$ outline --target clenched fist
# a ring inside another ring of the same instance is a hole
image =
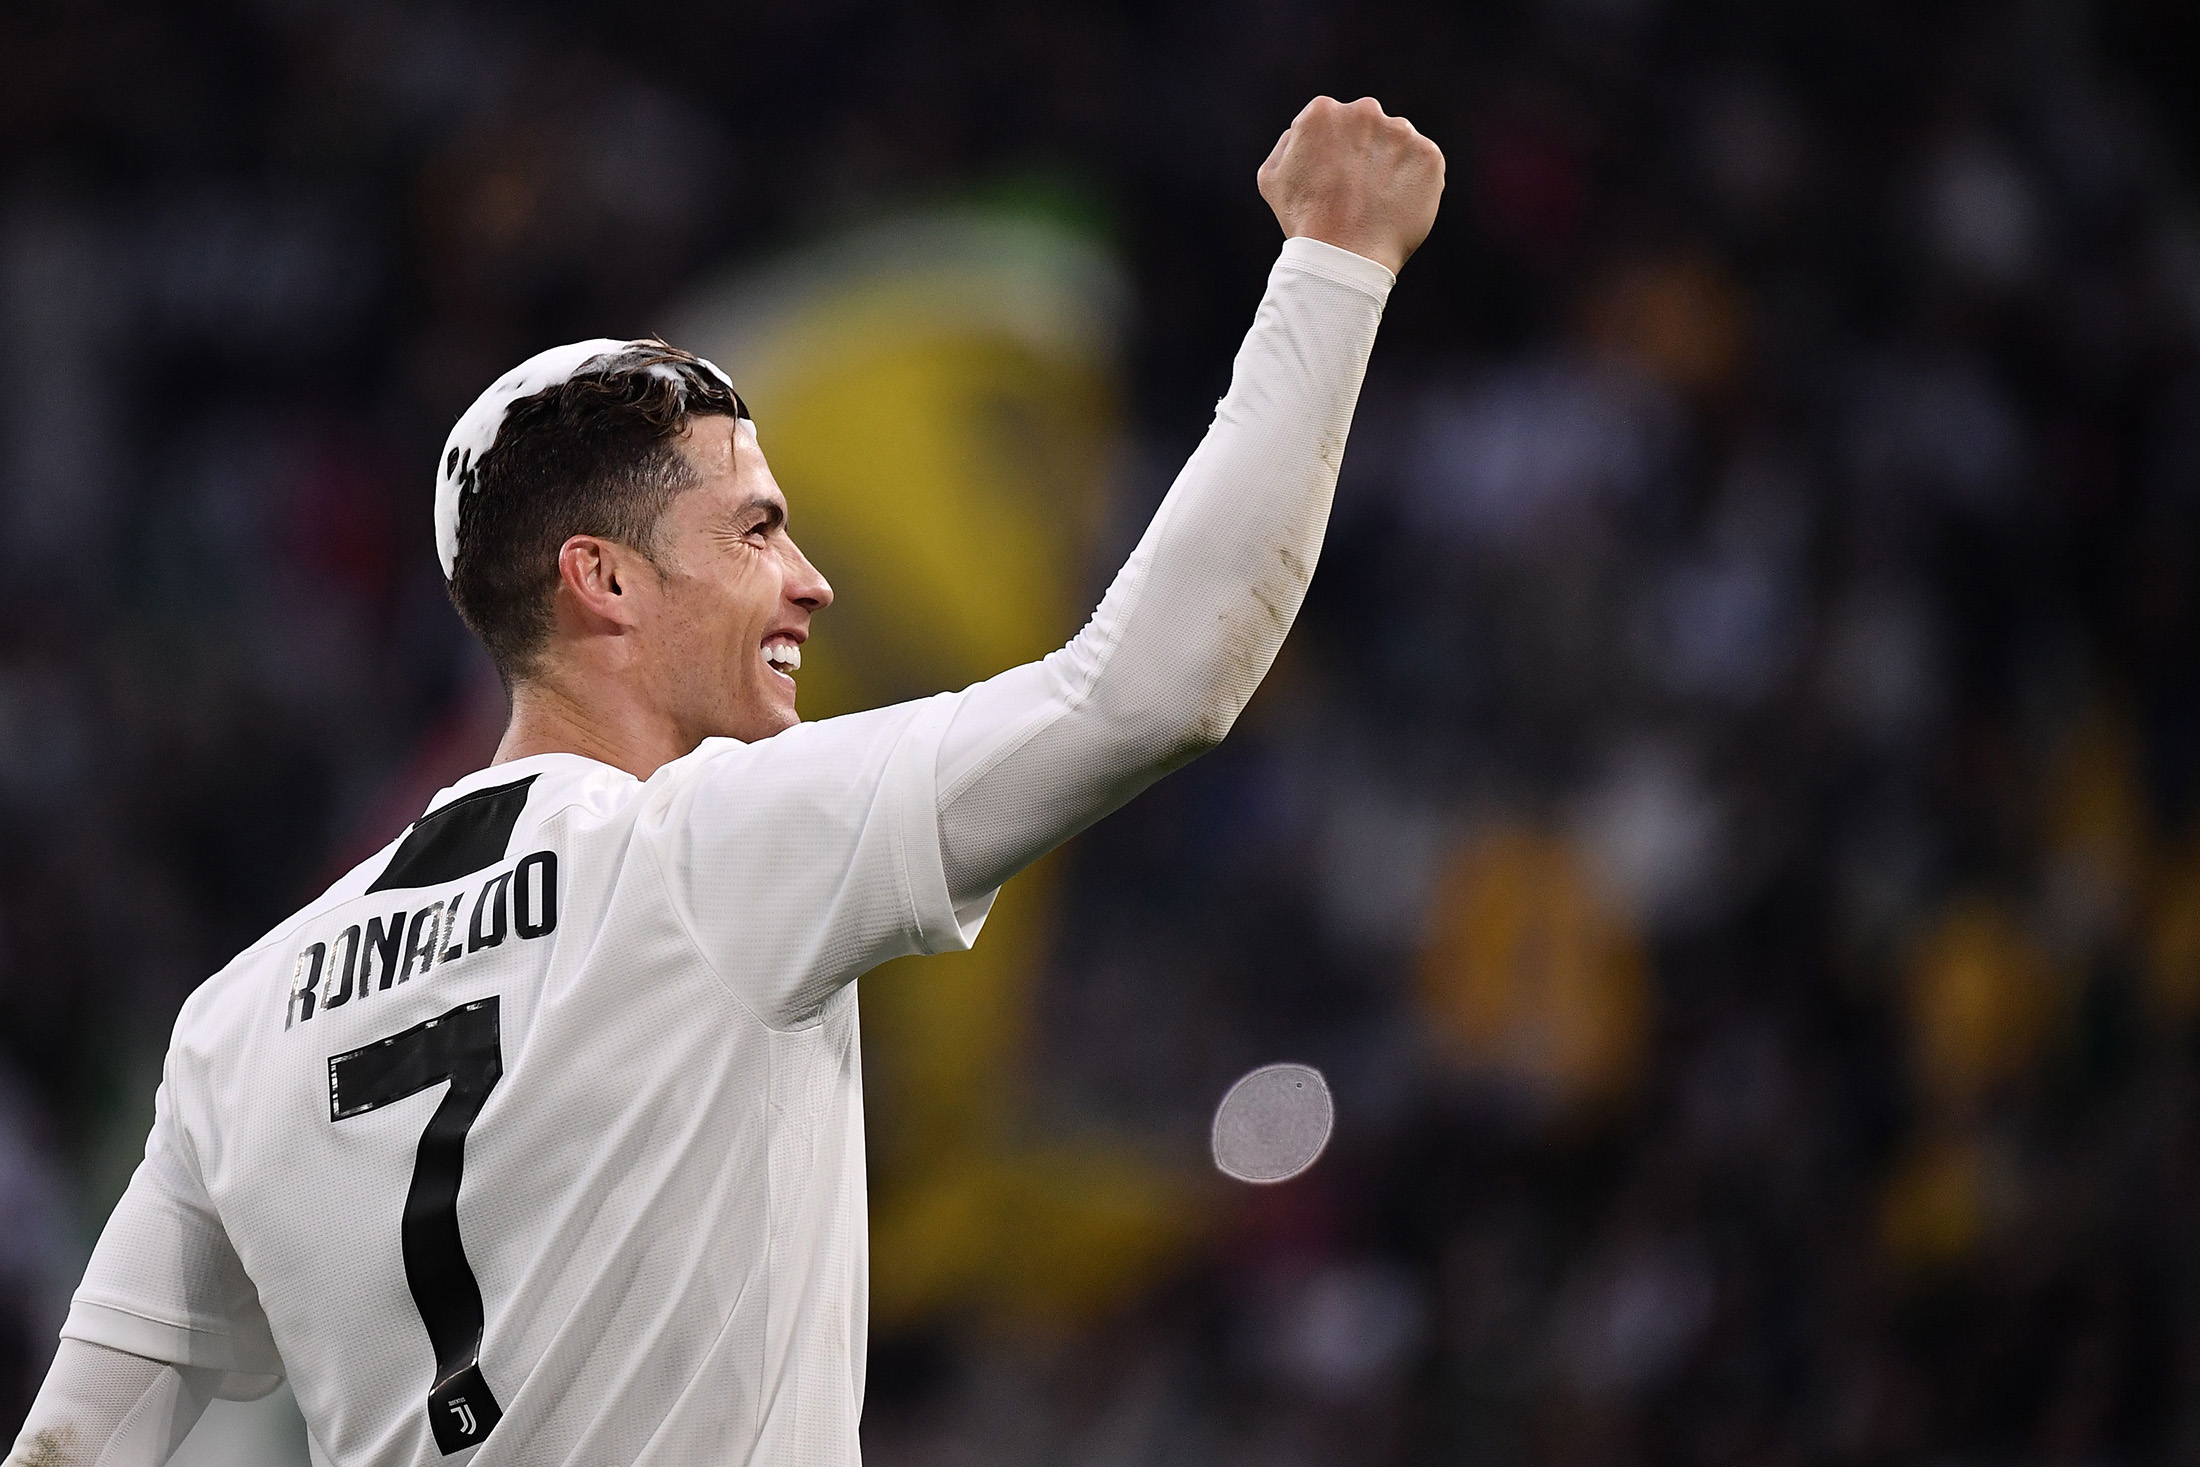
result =
[[[1345,104],[1323,95],[1307,105],[1280,139],[1257,175],[1260,192],[1273,209],[1287,237],[1309,237],[1358,253],[1397,272],[1431,230],[1443,187],[1446,163],[1440,150],[1403,118],[1389,117],[1371,97]]]

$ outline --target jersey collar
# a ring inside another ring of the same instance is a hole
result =
[[[515,782],[538,775],[537,789],[570,779],[608,776],[631,781],[633,776],[610,765],[578,754],[554,752],[529,756],[494,764],[468,774],[438,792],[429,802],[422,815],[430,814],[457,799],[479,790]]]

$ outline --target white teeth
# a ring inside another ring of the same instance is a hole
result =
[[[784,671],[791,672],[799,669],[801,664],[801,656],[799,647],[790,643],[769,643],[764,646],[763,653],[768,663]]]

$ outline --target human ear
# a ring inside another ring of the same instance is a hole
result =
[[[581,535],[569,538],[560,549],[557,563],[560,591],[580,611],[592,617],[622,625],[630,624],[635,616],[631,594],[636,579],[633,552],[615,542],[593,536]]]

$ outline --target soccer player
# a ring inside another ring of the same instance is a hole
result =
[[[715,366],[658,342],[590,341],[540,354],[494,385],[456,425],[439,466],[435,528],[452,598],[509,683],[513,715],[493,765],[444,790],[404,835],[230,963],[186,1002],[175,1029],[144,1160],[100,1239],[11,1463],[121,1467],[163,1463],[212,1397],[250,1398],[289,1376],[319,1463],[395,1467],[464,1455],[482,1467],[857,1463],[866,1338],[866,1201],[855,978],[891,957],[967,947],[1007,877],[1221,739],[1275,657],[1312,574],[1365,362],[1395,273],[1432,227],[1444,173],[1438,149],[1374,102],[1318,99],[1299,114],[1259,173],[1287,239],[1214,421],[1092,619],[1064,649],[958,693],[817,723],[798,723],[793,672],[830,587],[799,551],[748,411]]]

